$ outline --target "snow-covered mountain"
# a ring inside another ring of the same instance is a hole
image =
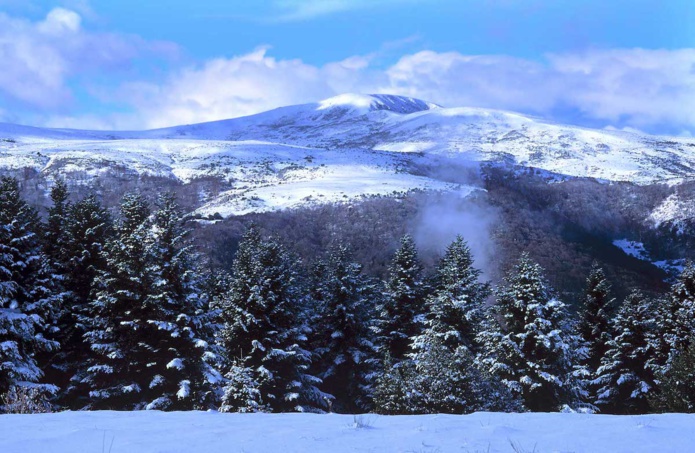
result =
[[[89,131],[62,129],[46,129],[0,123],[0,170],[11,171],[28,169],[39,172],[49,180],[61,175],[72,181],[87,183],[94,178],[112,175],[148,176],[168,178],[185,184],[206,178],[220,182],[223,190],[216,193],[200,193],[199,214],[207,215],[218,212],[223,215],[272,210],[310,203],[348,199],[371,194],[383,195],[416,189],[457,190],[468,192],[471,188],[440,178],[437,168],[455,162],[486,162],[540,169],[559,176],[596,178],[607,181],[626,181],[644,184],[659,182],[676,184],[695,176],[695,139],[652,136],[620,131],[596,130],[558,124],[514,113],[474,108],[446,108],[416,99],[390,95],[363,95],[345,94],[316,103],[285,107],[247,117],[146,131]]]

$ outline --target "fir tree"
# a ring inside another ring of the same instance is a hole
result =
[[[475,356],[479,351],[477,338],[484,321],[483,304],[491,292],[488,284],[479,281],[481,272],[473,266],[473,261],[470,249],[462,237],[458,236],[449,246],[437,269],[435,293],[427,301],[427,310],[423,334],[413,339],[413,347],[416,351],[428,349],[427,341],[436,338],[453,353],[458,347],[463,347]]]
[[[675,352],[685,350],[689,345],[692,333],[695,328],[695,264],[689,262],[673,285],[669,295],[665,300],[660,300],[657,309],[657,323],[659,334],[654,338],[653,345],[655,351],[654,356],[650,361],[652,368],[659,373],[663,373],[668,369],[670,360]]]
[[[229,357],[230,371],[226,376],[229,380],[222,403],[222,409],[228,411],[266,410],[275,412],[304,411],[316,410],[325,404],[324,396],[315,386],[321,381],[308,373],[311,362],[311,354],[305,348],[307,330],[302,311],[305,305],[297,263],[281,245],[273,240],[263,240],[257,227],[253,226],[244,234],[232,267],[226,293],[215,301],[215,307],[220,309],[224,327],[221,333],[221,339]]]
[[[323,381],[322,390],[336,397],[333,407],[336,411],[351,413],[370,410],[371,406],[373,380],[376,363],[376,350],[372,338],[371,322],[376,296],[373,286],[361,273],[361,265],[352,262],[350,253],[345,246],[337,245],[329,253],[327,259],[323,262],[317,275],[316,294],[318,301],[319,322],[316,328],[314,351],[319,358],[314,369]]]
[[[673,358],[667,370],[658,375],[657,390],[655,394],[650,400],[651,406],[662,412],[692,413],[695,412],[695,344],[691,338],[688,347],[674,354]]]
[[[154,283],[146,271],[148,263],[143,248],[150,225],[148,221],[150,210],[142,197],[134,194],[125,196],[121,204],[121,217],[117,223],[114,237],[107,243],[104,252],[107,268],[97,279],[96,297],[90,304],[84,319],[89,322],[85,336],[94,355],[85,363],[89,366],[79,377],[79,385],[88,387],[90,402],[88,408],[130,410],[142,407],[142,394],[149,385],[142,386],[143,378],[149,375],[147,368],[150,351],[146,350],[149,346],[147,319],[145,304],[149,289]]]
[[[211,385],[221,379],[207,361],[213,358],[208,343],[198,335],[206,320],[198,294],[190,249],[177,207],[172,197],[165,195],[160,198],[158,211],[151,216],[142,196],[131,195],[124,198],[121,208],[121,217],[116,234],[106,247],[107,269],[99,278],[100,288],[90,310],[92,325],[86,336],[91,342],[95,357],[81,381],[91,386],[92,408],[179,410],[209,407],[214,401]]]
[[[42,253],[37,214],[21,197],[18,183],[15,178],[3,177],[0,181],[0,394],[4,394],[12,385],[36,385],[41,379],[47,361],[59,345],[52,337],[56,334],[55,317],[60,308],[60,302],[53,293],[48,262]],[[54,392],[54,386],[43,386]]]
[[[584,394],[576,376],[581,370],[576,370],[577,354],[581,352],[579,335],[575,335],[564,305],[561,301],[552,296],[552,291],[544,279],[541,267],[524,254],[506,279],[506,286],[497,291],[497,302],[492,308],[492,314],[500,321],[483,334],[490,356],[485,360],[493,374],[498,375],[512,392],[520,396],[526,408],[532,411],[556,411],[567,405],[577,405]]]
[[[89,306],[96,289],[96,278],[106,271],[107,262],[105,251],[106,243],[111,239],[112,227],[111,217],[93,194],[67,207],[67,219],[63,223],[64,245],[61,249],[66,263],[62,275],[63,286],[66,290],[64,309],[60,323],[62,347],[60,353],[61,386],[66,387],[62,395],[61,403],[77,410],[85,405],[89,389],[79,383],[86,370],[83,364],[91,362],[92,356],[89,343],[85,339],[87,327],[92,321]]]
[[[400,361],[395,366],[388,352],[384,359],[382,369],[378,375],[374,388],[373,397],[373,403],[375,412],[387,415],[403,415],[417,412],[410,387],[411,383],[415,380],[414,371],[414,366],[412,361]]]
[[[199,282],[188,232],[183,226],[183,219],[173,195],[165,193],[158,198],[158,210],[153,214],[145,250],[147,255],[149,280],[153,282],[144,304],[148,312],[146,322],[149,329],[148,346],[151,355],[146,365],[149,373],[144,382],[148,384],[148,389],[143,393],[148,409],[179,410],[210,407],[216,403],[215,386],[222,378],[215,369],[218,359],[206,339],[209,335],[205,332],[212,320],[207,310],[207,301],[200,295]]]
[[[585,378],[589,401],[595,401],[598,389],[598,385],[593,382],[598,377],[597,370],[601,365],[601,361],[608,350],[608,344],[612,337],[611,327],[607,311],[614,301],[609,295],[611,287],[605,277],[604,271],[595,262],[588,277],[583,308],[578,329],[586,349],[586,357],[582,360],[582,364],[586,369],[587,374]]]
[[[401,244],[392,261],[389,271],[383,302],[379,308],[379,318],[375,329],[377,334],[376,340],[379,350],[383,354],[388,354],[393,361],[397,362],[404,359],[409,350],[411,338],[419,334],[421,326],[418,319],[425,313],[424,300],[424,287],[421,277],[422,267],[418,259],[415,245],[411,237],[407,235],[401,239]]]
[[[655,386],[654,373],[647,364],[653,353],[649,339],[654,326],[651,303],[639,292],[632,292],[625,301],[613,321],[613,330],[616,336],[607,343],[609,348],[602,360],[598,373],[597,381],[600,386],[597,397],[596,404],[602,412],[616,414],[637,414],[646,413],[649,409],[648,399]]]

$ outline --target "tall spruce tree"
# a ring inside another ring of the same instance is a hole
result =
[[[12,385],[39,385],[50,357],[60,346],[53,338],[56,334],[55,318],[60,309],[60,302],[53,290],[49,263],[41,249],[41,237],[38,218],[35,210],[31,209],[21,197],[19,185],[16,179],[4,176],[0,181],[0,394],[4,394]],[[55,390],[54,386],[44,385],[45,389]]]
[[[653,307],[648,299],[640,292],[633,292],[627,297],[613,321],[613,330],[616,336],[609,341],[608,349],[601,362],[597,380],[601,387],[598,391],[596,404],[602,412],[616,414],[639,414],[648,412],[650,394],[655,388],[654,371],[647,365],[653,353],[650,340],[654,327]]]
[[[404,359],[409,350],[411,338],[419,334],[421,329],[420,317],[425,314],[424,297],[424,285],[422,279],[422,267],[417,255],[417,251],[412,237],[406,235],[401,240],[400,246],[393,258],[385,285],[383,301],[379,308],[379,314],[376,326],[376,341],[379,351],[383,355],[388,354],[391,360],[396,363]]]
[[[474,356],[480,351],[477,338],[484,321],[483,304],[491,292],[489,284],[479,281],[481,272],[473,266],[473,260],[469,247],[460,235],[455,240],[449,245],[438,267],[435,279],[436,285],[434,294],[427,299],[427,313],[425,318],[423,334],[414,338],[412,346],[415,351],[429,349],[428,341],[436,338],[453,353],[459,347],[465,348]]]
[[[608,312],[609,308],[615,302],[610,297],[610,285],[607,280],[603,269],[599,267],[598,263],[594,262],[588,278],[586,291],[578,329],[586,349],[586,356],[581,362],[586,369],[585,384],[588,394],[588,400],[592,402],[596,401],[597,392],[600,385],[594,381],[598,378],[598,371],[602,360],[609,348],[608,343],[613,338]]]
[[[652,368],[659,373],[663,373],[667,371],[673,355],[678,351],[683,351],[689,346],[689,342],[695,329],[695,264],[689,262],[684,268],[676,282],[672,285],[670,293],[667,298],[660,300],[656,309],[657,315],[657,325],[659,333],[654,339],[655,354],[651,361]]]
[[[92,321],[90,310],[90,304],[97,288],[97,277],[106,272],[107,264],[105,248],[113,233],[111,216],[94,195],[90,195],[67,208],[67,218],[64,224],[64,244],[62,248],[66,265],[62,274],[62,283],[67,292],[63,315],[60,322],[62,348],[60,354],[61,370],[69,383],[64,383],[65,389],[62,393],[61,404],[76,410],[88,404],[89,388],[80,384],[83,374],[87,371],[84,365],[92,360],[92,352],[85,336],[88,327]]]
[[[695,344],[691,338],[689,345],[685,349],[676,352],[667,370],[658,374],[657,390],[650,400],[651,407],[661,412],[695,413]]]
[[[340,412],[354,413],[371,409],[374,373],[377,362],[371,326],[377,295],[374,286],[361,272],[361,266],[353,262],[349,251],[343,244],[332,247],[317,273],[316,294],[318,305],[319,323],[315,326],[314,351],[318,357],[314,369],[317,374],[323,381],[322,390],[334,396],[333,410]]]
[[[412,338],[412,370],[408,370],[406,385],[409,397],[410,413],[465,413],[480,410],[509,410],[513,405],[509,395],[496,385],[494,377],[479,367],[477,357],[481,350],[478,337],[485,325],[483,306],[487,297],[491,294],[489,284],[480,281],[480,271],[474,267],[471,252],[463,238],[459,235],[448,247],[438,267],[435,279],[435,292],[427,300],[427,310],[422,333]]]
[[[222,403],[221,410],[230,412],[265,411],[281,412],[318,410],[325,405],[325,395],[316,388],[320,380],[309,374],[312,354],[305,349],[308,331],[304,311],[306,304],[297,261],[276,240],[263,240],[257,227],[251,226],[243,237],[231,270],[229,280],[224,286],[228,290],[213,303],[219,309],[224,326],[220,337],[228,355],[230,370],[226,376],[229,380]]]
[[[81,378],[82,382],[90,386],[91,408],[182,410],[209,407],[214,401],[211,385],[219,381],[219,377],[207,360],[211,358],[208,345],[198,334],[206,320],[201,310],[186,232],[182,227],[181,218],[173,198],[166,195],[160,198],[158,210],[152,216],[143,198],[138,195],[125,196],[121,206],[121,218],[116,229],[116,235],[106,246],[107,270],[99,278],[99,288],[96,299],[90,304],[91,325],[86,335],[95,354],[86,372]]]
[[[566,405],[576,406],[585,395],[577,376],[581,371],[575,365],[579,358],[581,339],[574,332],[564,304],[552,295],[552,290],[546,282],[541,267],[524,254],[506,279],[506,285],[498,290],[496,303],[492,308],[492,314],[500,321],[482,335],[486,340],[486,347],[490,355],[485,361],[493,374],[498,375],[511,390],[522,398],[525,407],[531,411],[558,411]]]

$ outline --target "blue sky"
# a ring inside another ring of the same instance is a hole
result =
[[[543,0],[351,0],[169,1],[0,0],[0,51],[7,68],[0,76],[0,121],[63,127],[111,128],[143,128],[211,120],[254,113],[287,104],[315,101],[344,91],[385,92],[415,96],[449,106],[465,105],[513,110],[561,121],[597,127],[634,128],[654,133],[695,134],[695,26],[695,2],[688,0],[645,1]]]

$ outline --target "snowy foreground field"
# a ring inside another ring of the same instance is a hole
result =
[[[212,452],[331,452],[432,452],[538,452],[695,452],[695,415],[676,414],[633,416],[618,416],[567,414],[514,414],[480,413],[462,416],[442,415],[408,416],[281,414],[222,414],[214,412],[71,412],[35,415],[0,415],[0,453],[69,453]]]

